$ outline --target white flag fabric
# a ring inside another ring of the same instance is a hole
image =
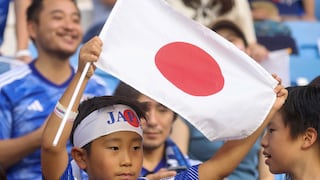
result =
[[[272,76],[253,60],[233,45],[209,29],[189,19],[175,11],[162,0],[118,0],[113,9],[101,32],[100,37],[104,43],[102,52],[97,63],[97,67],[111,74],[148,96],[168,107],[179,114],[194,125],[210,140],[223,140],[243,138],[252,133],[263,121],[274,103],[276,96],[273,90],[277,83]]]
[[[282,81],[282,85],[286,87],[290,86],[291,82],[290,77],[290,58],[289,54],[288,49],[282,49],[270,52],[269,51],[269,55],[267,59],[264,60],[259,64],[266,69],[269,73],[276,74],[281,77]]]

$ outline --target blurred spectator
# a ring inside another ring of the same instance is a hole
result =
[[[290,28],[286,24],[282,22],[279,12],[277,8],[273,3],[266,1],[255,1],[251,3],[252,14],[254,21],[254,26],[257,38],[259,43],[264,45],[268,50],[272,51],[281,49],[290,48],[292,54],[298,54],[298,49],[294,38],[292,37]]]
[[[31,61],[31,54],[29,50],[28,51],[29,40],[29,36],[27,30],[26,11],[27,7],[31,4],[31,0],[13,0],[15,13],[15,30],[17,49],[15,56],[16,58],[21,60],[26,63]],[[3,44],[4,40],[4,34],[6,27],[9,10],[10,0],[0,0],[0,5],[1,3],[0,10],[0,46]]]
[[[220,19],[228,19],[236,23],[241,29],[244,33],[246,38],[248,42],[248,52],[250,56],[257,61],[261,61],[267,58],[268,50],[262,45],[258,43],[256,37],[250,8],[249,4],[247,0],[211,0],[207,1],[203,0],[166,0],[172,7],[186,16],[193,19],[206,26],[209,27],[216,21]]]
[[[289,27],[284,24],[281,22],[281,18],[279,12],[277,8],[273,3],[265,1],[255,1],[251,3],[251,6],[252,14],[254,21],[255,31],[257,36],[274,36],[283,35],[290,36],[291,34]]]
[[[29,35],[27,29],[27,22],[26,11],[30,4],[31,4],[32,0],[14,0],[15,14],[15,25],[16,37],[17,47],[17,51],[15,55],[16,58],[21,60],[26,63],[31,62],[32,59],[31,54],[28,48],[29,46]]]
[[[311,21],[315,21],[317,20],[315,14],[315,0],[249,0],[250,3],[258,1],[266,1],[272,3],[277,7],[281,20],[296,20]]]

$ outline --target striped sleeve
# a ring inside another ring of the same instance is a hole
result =
[[[198,175],[198,171],[199,165],[195,165],[197,166],[193,166],[184,171],[183,171],[175,176],[174,180],[197,180],[199,179]]]

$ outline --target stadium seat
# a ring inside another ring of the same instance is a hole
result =
[[[296,21],[288,21],[284,23],[290,28],[290,29],[292,33],[292,36],[295,40],[296,44],[298,48],[299,54],[300,55],[304,57],[306,56],[320,58],[319,53],[318,45],[318,41],[320,38],[320,22],[316,22]]]
[[[314,78],[320,74],[320,57],[318,43],[320,39],[320,22],[311,22],[293,21],[289,21],[284,24],[288,25],[292,33],[292,35],[295,40],[298,50],[298,55],[290,55],[290,77],[292,85],[300,85],[304,84],[303,82],[310,82]]]
[[[307,58],[303,58],[300,56],[299,56],[294,55],[290,56],[290,73],[291,85],[304,85],[305,83],[309,83],[311,80],[320,75],[320,60],[318,59]]]

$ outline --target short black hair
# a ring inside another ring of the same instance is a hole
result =
[[[37,24],[39,23],[39,19],[41,11],[43,10],[43,4],[44,0],[32,0],[32,2],[29,7],[28,7],[26,11],[27,17],[27,22],[35,22]],[[80,11],[75,0],[69,0],[74,3],[74,4],[78,10],[81,16]],[[35,42],[35,39],[33,38],[30,39],[34,42]]]
[[[84,119],[90,114],[94,111],[102,108],[118,104],[126,105],[132,108],[136,113],[140,120],[141,119],[145,119],[146,117],[144,112],[137,103],[129,99],[123,97],[115,96],[97,96],[84,101],[80,104],[78,110],[78,114],[74,122],[70,136],[70,141],[73,146],[74,144],[73,136],[75,130],[82,121]]]
[[[38,18],[43,8],[43,0],[33,0],[29,7],[27,9],[27,21],[34,21],[38,22],[39,19]]]
[[[223,19],[224,20],[219,20],[214,23],[211,27],[211,31],[212,30],[216,32],[223,29],[227,29],[235,33],[238,37],[242,39],[245,45],[246,48],[248,45],[248,43],[244,34],[240,28],[233,22],[229,20]]]
[[[311,86],[320,86],[320,76],[318,76],[314,78],[309,84]]]
[[[288,93],[288,97],[286,101],[279,111],[281,114],[285,125],[290,128],[290,134],[293,139],[297,138],[297,137],[305,132],[309,127],[313,128],[317,131],[318,135],[317,140],[320,144],[320,135],[319,137],[320,129],[320,87],[312,86],[296,86],[294,87],[287,87]]]
[[[27,21],[30,22],[28,21],[33,21],[38,22],[39,20],[40,12],[41,12],[43,8],[43,4],[44,0],[32,0],[32,2],[28,8],[27,9]],[[75,0],[69,0],[72,1],[74,3],[79,12],[80,12],[80,11]]]

